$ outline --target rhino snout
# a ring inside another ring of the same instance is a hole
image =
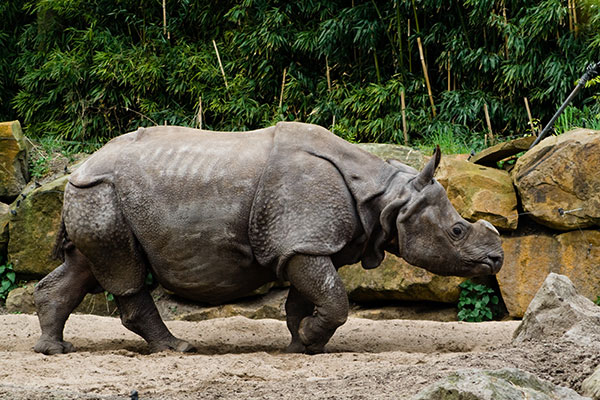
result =
[[[484,261],[485,265],[486,264],[489,266],[491,274],[495,274],[498,273],[501,268],[503,264],[503,254],[497,253],[489,253]]]

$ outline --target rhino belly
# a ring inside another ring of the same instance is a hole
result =
[[[115,172],[115,184],[123,212],[142,247],[159,282],[168,289],[193,300],[218,303],[240,297],[273,278],[272,272],[256,263],[248,237],[249,216],[256,188],[270,151],[270,135],[205,135],[197,134],[183,141],[171,143],[161,141],[151,146],[145,145],[143,140],[130,145],[121,157]]]
[[[199,203],[192,207],[188,204],[184,209],[191,207],[194,212],[173,209],[171,214],[162,207],[157,206],[136,214],[127,213],[135,234],[142,247],[154,274],[159,282],[166,288],[182,296],[193,300],[212,303],[218,303],[242,297],[263,284],[276,278],[271,270],[258,264],[255,259],[247,235],[247,210],[241,210],[241,205],[224,203],[204,207]]]
[[[164,287],[180,296],[190,300],[214,304],[219,304],[249,295],[254,290],[266,283],[275,280],[275,276],[269,269],[265,268],[254,262],[244,263],[237,257],[230,257],[220,252],[220,258],[202,254],[184,261],[170,264],[163,261],[158,261],[151,262],[153,271],[159,283]]]

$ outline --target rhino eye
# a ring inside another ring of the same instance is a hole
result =
[[[458,224],[453,227],[452,228],[452,236],[457,239],[459,239],[461,238],[465,231],[465,228],[460,224]]]

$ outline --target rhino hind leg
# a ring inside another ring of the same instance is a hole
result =
[[[133,295],[115,297],[121,316],[121,320],[124,326],[128,329],[144,338],[148,343],[152,352],[170,350],[182,352],[188,352],[195,351],[194,347],[186,341],[174,337],[168,329],[160,316],[153,300],[147,289],[144,289]]]
[[[311,316],[315,309],[315,305],[311,302],[305,299],[295,287],[290,287],[290,288],[285,306],[287,327],[290,332],[292,337],[290,345],[286,349],[286,353],[302,353],[306,352],[306,348],[300,339],[299,330],[301,321],[306,317]]]
[[[45,354],[57,354],[71,352],[75,350],[72,344],[63,340],[63,331],[65,323],[71,313],[80,303],[87,293],[100,291],[101,287],[93,276],[89,267],[89,263],[78,250],[73,247],[66,251],[64,263],[57,268],[38,283],[35,289],[34,298],[42,334],[33,350]]]
[[[324,347],[336,330],[340,326],[347,320],[349,306],[346,292],[342,282],[329,257],[321,256],[296,255],[288,262],[287,271],[288,279],[297,293],[292,292],[292,298],[286,306],[286,310],[294,311],[288,318],[288,326],[292,334],[292,341],[287,351],[303,351],[309,354],[315,354],[324,352]],[[314,304],[314,312],[309,312],[309,303]],[[306,315],[298,322],[298,320],[302,315]],[[299,346],[298,338],[303,346]]]
[[[173,350],[185,352],[194,350],[190,344],[173,336],[160,317],[153,300],[144,283],[149,267],[144,251],[122,213],[117,196],[111,184],[100,184],[92,187],[78,188],[69,185],[65,191],[65,205],[63,212],[65,223],[70,239],[89,261],[92,274],[102,287],[114,295],[121,317],[123,325],[146,340],[150,346],[151,351]]]

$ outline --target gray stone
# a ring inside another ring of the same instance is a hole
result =
[[[600,368],[597,368],[594,373],[585,379],[582,384],[581,390],[582,394],[591,398],[594,400],[600,400]]]
[[[431,385],[413,397],[413,400],[515,400],[519,399],[538,400],[590,400],[570,389],[555,385],[547,381],[538,378],[530,373],[514,368],[505,368],[498,370],[463,370],[454,372],[444,379]]]
[[[543,338],[561,338],[585,344],[592,344],[600,339],[600,308],[590,300],[578,294],[573,284],[567,276],[550,273],[529,305],[521,323],[514,333],[514,342],[518,343],[531,340],[539,340]]]

